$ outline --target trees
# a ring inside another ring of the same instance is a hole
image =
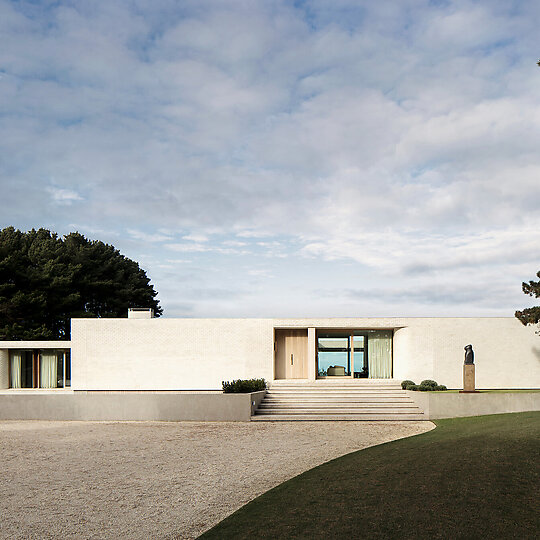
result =
[[[61,237],[45,229],[22,232],[11,227],[0,230],[0,338],[5,340],[36,339],[70,339],[70,318],[75,317],[126,317],[128,307],[152,307],[157,317],[163,313],[154,289],[145,273],[138,264],[122,255],[112,246],[99,241],[92,241],[77,232]]]
[[[521,311],[516,311],[515,315],[524,325],[531,324],[536,324],[540,322],[540,306],[534,306],[536,307],[526,308]],[[522,288],[524,293],[537,298],[540,298],[540,281],[536,282],[531,280],[527,283],[522,283]],[[540,278],[540,270],[537,274],[537,277]]]

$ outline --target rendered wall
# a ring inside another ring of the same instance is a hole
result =
[[[250,421],[252,414],[264,396],[265,391],[242,394],[224,394],[170,393],[166,394],[146,393],[66,392],[57,392],[24,394],[20,393],[0,394],[0,420],[59,420],[108,421]]]
[[[533,411],[540,411],[540,392],[517,392],[499,393],[483,392],[471,394],[443,392],[414,392],[408,391],[409,395],[422,410],[428,419],[448,418]]]

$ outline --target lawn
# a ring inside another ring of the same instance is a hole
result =
[[[540,499],[540,412],[523,413],[436,420],[437,428],[427,433],[358,451],[319,466],[276,487],[243,507],[203,535],[202,539],[255,538],[259,539],[330,538],[450,538],[531,539],[540,537],[539,503]]]

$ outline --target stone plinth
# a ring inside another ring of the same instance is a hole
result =
[[[475,364],[463,364],[463,390],[460,392],[476,392],[475,387]]]

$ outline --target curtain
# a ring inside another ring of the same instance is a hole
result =
[[[21,375],[23,351],[11,351],[11,375],[10,388],[21,388],[22,384],[22,377]]]
[[[392,378],[392,331],[377,331],[368,334],[368,354],[369,378]]]
[[[40,388],[57,388],[57,356],[55,351],[41,351],[40,374]]]

